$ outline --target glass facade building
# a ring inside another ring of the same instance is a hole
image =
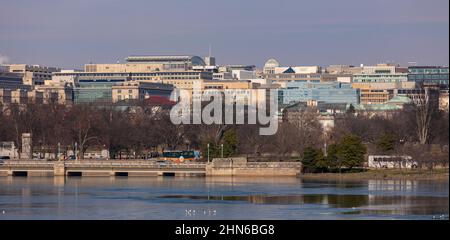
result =
[[[19,73],[0,72],[0,89],[14,90],[19,89],[30,90],[31,86],[23,84],[23,74]]]
[[[448,89],[449,85],[449,67],[433,66],[415,66],[413,67],[409,67],[408,70],[409,74],[408,75],[408,80],[416,82],[419,85],[427,84],[438,85],[442,89]]]
[[[112,103],[112,86],[113,86],[119,83],[125,82],[125,79],[122,80],[118,79],[103,79],[99,80],[80,80],[75,86],[73,91],[74,95],[74,103],[86,103],[107,104]]]
[[[278,95],[279,104],[292,104],[298,102],[304,102],[312,100],[316,101],[320,101],[326,103],[344,103],[359,104],[359,96],[360,94],[359,89],[353,89],[350,84],[347,83],[335,82],[288,82],[285,89],[279,89],[279,97]]]

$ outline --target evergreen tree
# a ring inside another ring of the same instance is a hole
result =
[[[391,134],[385,133],[381,135],[377,141],[376,146],[378,151],[383,152],[381,153],[386,153],[395,149],[396,138]]]
[[[235,130],[233,129],[229,129],[224,133],[223,142],[223,156],[226,157],[231,157],[235,155],[237,153],[238,141],[237,135]],[[222,150],[220,148],[219,151],[221,151]],[[221,152],[219,153],[221,156]]]
[[[343,166],[348,167],[351,171],[352,167],[361,166],[364,161],[364,156],[366,153],[366,147],[358,136],[354,135],[346,135],[342,140],[339,145],[337,153],[338,160]]]
[[[317,152],[315,162],[315,170],[324,173],[322,172],[326,172],[328,170],[329,164],[326,157],[324,155],[323,151],[319,150],[317,150]]]
[[[316,169],[316,161],[318,153],[317,154],[317,150],[314,149],[315,148],[307,147],[304,149],[302,161],[302,168],[304,172],[314,172]]]
[[[342,166],[341,165],[337,156],[338,149],[338,145],[336,144],[330,144],[327,150],[327,154],[326,158],[328,165],[328,166],[331,170],[338,169]]]

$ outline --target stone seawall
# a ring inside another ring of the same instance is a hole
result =
[[[52,162],[35,160],[23,161],[6,161],[0,165],[0,176],[53,176],[57,177],[62,176],[84,176],[88,177],[99,176],[203,176],[296,176],[300,174],[301,166],[300,162],[248,162],[246,158],[223,158],[215,159],[210,163],[185,163],[181,164],[171,163],[166,163],[160,164],[155,162],[143,161],[78,161]]]
[[[246,158],[216,158],[211,162],[206,165],[206,176],[299,176],[301,169],[301,163],[297,162],[248,162]]]

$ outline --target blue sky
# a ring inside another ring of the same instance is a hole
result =
[[[89,62],[100,63],[122,61],[126,56],[134,54],[189,54],[203,56],[208,55],[208,45],[212,44],[212,52],[219,64],[254,64],[260,67],[269,57],[274,57],[283,65],[288,65],[371,64],[389,61],[405,65],[409,62],[416,62],[420,65],[449,65],[449,0],[316,0],[312,1],[290,0],[221,0],[82,0],[1,0],[0,5],[0,61],[6,62],[51,65],[66,68],[79,68]]]

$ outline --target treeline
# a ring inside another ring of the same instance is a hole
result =
[[[204,159],[209,151],[210,158],[236,156],[246,156],[255,160],[273,161],[284,160],[302,160],[308,172],[332,171],[343,168],[353,168],[361,166],[367,154],[400,155],[411,155],[415,160],[428,161],[424,164],[448,163],[448,112],[434,112],[425,126],[417,119],[422,119],[416,107],[392,113],[388,116],[370,116],[366,114],[357,114],[350,112],[336,116],[333,130],[324,132],[315,112],[308,110],[301,113],[297,119],[280,123],[276,134],[271,136],[260,136],[258,125],[206,125],[202,124],[178,125],[172,124],[167,109],[143,105],[121,108],[111,106],[102,108],[86,105],[30,104],[25,106],[14,104],[0,107],[0,141],[14,141],[16,146],[21,149],[21,133],[32,133],[32,148],[36,151],[48,151],[56,153],[59,142],[63,153],[73,149],[76,142],[81,159],[87,149],[109,149],[111,159],[125,157],[142,158],[150,152],[164,149],[169,150],[201,149]]]
[[[336,117],[334,128],[324,139],[326,145],[325,149],[309,148],[304,151],[302,161],[306,172],[336,172],[343,169],[350,170],[355,167],[363,167],[367,155],[385,155],[398,156],[391,160],[399,163],[405,160],[399,156],[410,156],[412,161],[416,162],[420,168],[432,169],[437,166],[448,167],[449,159],[449,113],[444,111],[430,111],[426,124],[420,121],[423,117],[423,110],[415,106],[410,106],[401,111],[391,112],[383,116],[377,115],[347,113]]]

